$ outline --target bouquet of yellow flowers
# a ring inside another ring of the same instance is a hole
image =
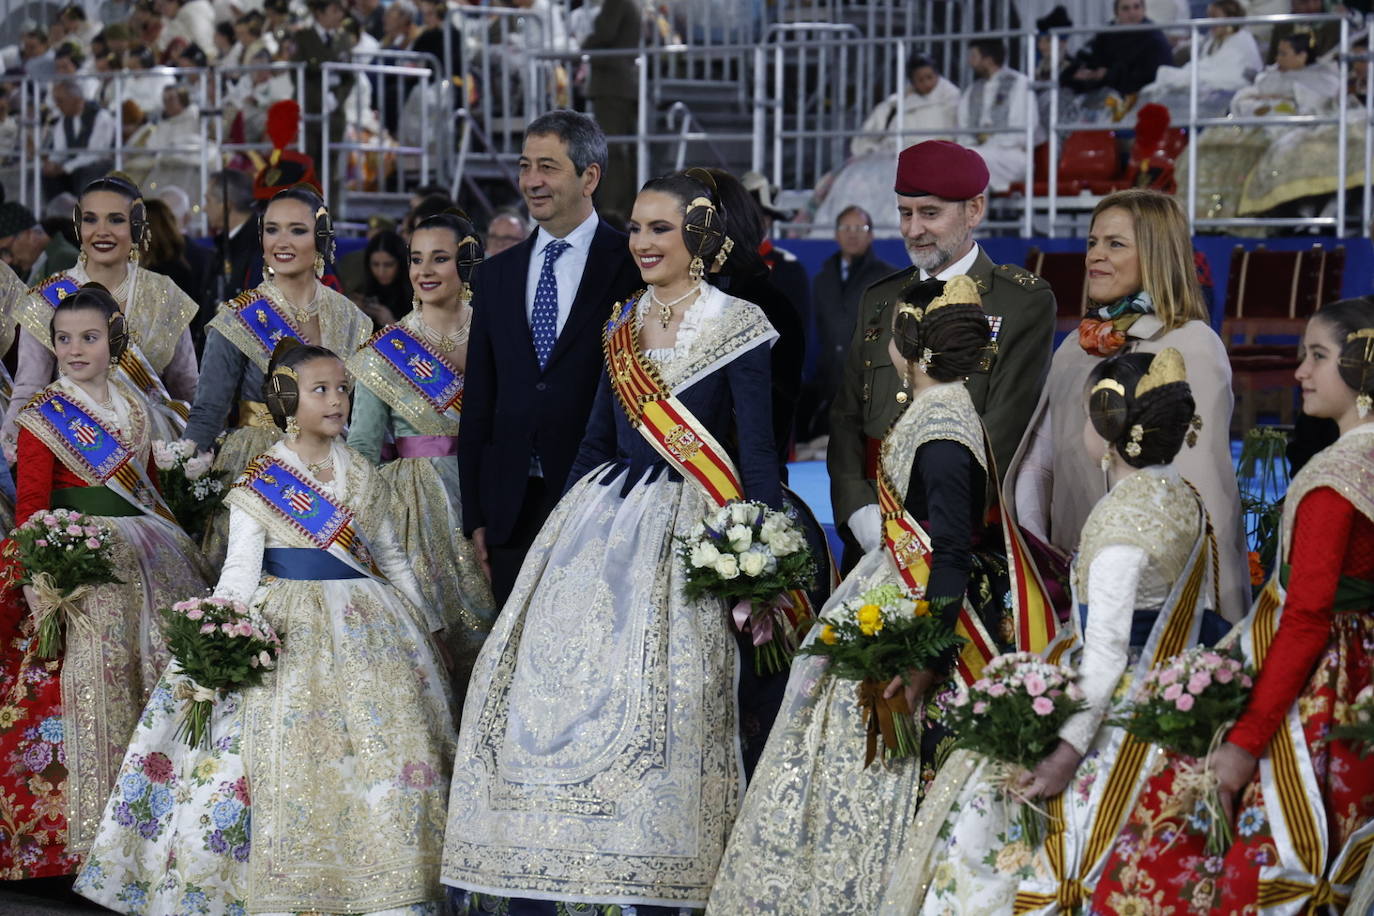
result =
[[[868,730],[865,768],[876,758],[878,737],[882,738],[885,760],[913,756],[919,751],[912,711],[902,691],[890,698],[882,696],[891,680],[912,670],[928,669],[963,642],[938,617],[932,616],[929,602],[918,600],[896,585],[884,585],[864,592],[856,602],[845,602],[821,618],[822,628],[816,640],[800,650],[803,654],[825,657],[829,662],[829,673],[839,678],[858,681],[859,703],[865,714]]]

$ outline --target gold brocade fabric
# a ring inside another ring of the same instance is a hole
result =
[[[392,496],[391,515],[403,548],[408,555],[423,595],[440,614],[446,626],[445,639],[454,658],[453,682],[458,691],[457,702],[461,704],[477,654],[499,611],[471,541],[463,535],[456,455],[437,458],[399,458],[383,466],[379,473],[390,485]]]
[[[321,285],[319,292],[321,300],[319,314],[321,337],[320,345],[332,351],[345,361],[371,336],[371,320],[350,300],[339,292]],[[266,280],[257,287],[222,305],[207,327],[218,331],[265,373],[270,359],[270,349],[265,349],[257,337],[245,328],[237,317],[237,310],[265,295],[288,321],[295,322],[295,310],[272,282]]]
[[[61,673],[65,754],[68,771],[66,790],[69,851],[84,852],[94,839],[136,721],[169,658],[162,634],[159,609],[205,590],[208,573],[196,549],[181,530],[159,518],[149,515],[92,519],[114,531],[113,564],[123,582],[98,585],[79,602],[94,625],[90,628],[67,626]],[[143,400],[117,381],[114,386],[127,405],[129,422],[118,430],[138,463],[146,464],[150,448],[149,427]],[[100,484],[83,466],[67,462],[68,452],[41,423],[33,422],[27,411],[19,414],[18,423],[36,436],[66,466],[90,485]]]
[[[14,342],[17,328],[17,315],[18,307],[27,298],[27,288],[9,265],[0,261],[0,354],[8,353]]]
[[[857,683],[828,676],[824,659],[800,655],[794,660],[783,704],[747,794],[710,897],[707,916],[734,916],[742,913],[803,916],[819,913],[869,916],[876,912],[893,868],[917,818],[922,767],[932,765],[915,757],[864,767],[867,729],[857,702]],[[980,422],[963,384],[938,386],[920,392],[884,437],[883,469],[905,499],[917,448],[925,442],[945,438],[965,444],[976,457],[985,452]],[[822,617],[878,585],[903,585],[887,550],[881,547],[866,554],[830,597]]]
[[[260,401],[243,400],[239,402],[238,412],[239,426],[263,429],[276,429],[276,426],[265,403]]]
[[[172,358],[179,340],[197,312],[197,306],[169,277],[131,266],[130,292],[123,306],[132,345],[136,346],[159,373],[164,370]],[[20,325],[51,350],[50,325],[52,306],[34,289],[17,307],[16,316]],[[88,280],[83,270],[74,269],[54,276],[65,276],[80,285]]]
[[[1279,556],[1286,558],[1292,535],[1297,509],[1306,493],[1325,486],[1334,490],[1347,500],[1365,517],[1374,520],[1374,463],[1369,459],[1374,448],[1374,422],[1361,426],[1341,436],[1336,442],[1313,457],[1291,481],[1286,493],[1280,531]]]
[[[247,881],[248,911],[363,913],[441,898],[438,882],[453,732],[443,673],[431,651],[425,618],[391,587],[374,579],[294,580],[265,576],[252,604],[283,636],[284,650],[264,688],[244,690],[243,753],[252,794],[252,844]],[[350,450],[335,452],[347,455],[346,491],[340,500],[355,512],[354,526],[364,537],[375,538],[389,511],[389,488],[364,457]],[[267,527],[269,545],[314,546],[254,495],[235,487],[225,500]]]
[[[905,500],[914,456],[921,446],[931,441],[944,440],[957,442],[969,450],[979,465],[987,474],[984,428],[965,385],[961,382],[939,384],[916,393],[906,412],[919,414],[920,423],[898,421],[883,443],[884,472],[899,488],[900,496]]]
[[[1311,196],[1334,194],[1338,187],[1337,169],[1339,138],[1337,125],[1291,128],[1273,142],[1253,168],[1243,186],[1239,210],[1241,216],[1261,215],[1287,202]],[[1365,111],[1353,105],[1348,112],[1354,128],[1348,131],[1346,141],[1346,189],[1353,191],[1363,186],[1366,152],[1362,124]]]
[[[1108,545],[1125,545],[1141,548],[1149,557],[1149,562],[1142,571],[1138,592],[1166,594],[1185,566],[1200,532],[1201,520],[1196,493],[1179,477],[1137,472],[1121,480],[1093,509],[1084,525],[1073,570],[1077,581],[1084,582],[1089,568],[1100,550]]]

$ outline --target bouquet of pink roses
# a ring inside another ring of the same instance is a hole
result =
[[[53,659],[62,650],[62,619],[81,621],[85,615],[77,603],[92,587],[121,581],[115,574],[112,553],[113,532],[107,526],[95,524],[80,512],[60,508],[52,510],[39,510],[11,533],[24,573],[16,584],[33,586],[38,598],[34,611],[37,634],[37,653],[40,658]]]
[[[210,472],[214,456],[197,454],[196,444],[189,440],[163,441],[159,440],[152,443],[153,458],[158,471],[160,489],[170,509],[183,529],[195,540],[203,533],[205,522],[224,500],[225,484],[221,476]]]
[[[1245,707],[1254,672],[1236,655],[1203,646],[1194,646],[1150,671],[1136,688],[1130,704],[1110,724],[1120,726],[1139,739],[1188,757],[1205,759]],[[1211,816],[1207,839],[1207,854],[1218,855],[1231,845],[1231,829],[1222,812],[1214,775],[1192,766],[1175,777],[1175,787],[1184,786],[1177,803],[1190,810],[1200,797]]]
[[[255,622],[243,604],[229,599],[206,597],[179,602],[162,611],[169,649],[184,678],[177,695],[189,701],[187,713],[176,733],[191,746],[208,746],[210,717],[214,702],[226,692],[260,684],[266,671],[271,669],[281,650],[281,640],[269,624]]]
[[[1019,795],[1014,785],[1021,772],[1035,766],[1057,745],[1059,731],[1066,721],[1083,707],[1083,694],[1075,682],[1076,674],[1071,669],[1045,661],[1040,655],[1025,652],[1004,654],[987,663],[981,678],[970,686],[946,695],[943,701],[949,727],[956,733],[958,746],[1000,762],[992,778],[1001,785],[1003,796],[1020,804],[1017,819],[1025,842],[1035,848],[1046,834],[1046,814]]]

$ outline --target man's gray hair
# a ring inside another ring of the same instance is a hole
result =
[[[237,170],[225,170],[212,173],[208,179],[207,186],[210,194],[217,196],[222,195],[227,199],[230,210],[241,213],[251,213],[255,203],[252,180],[245,172]]]
[[[578,174],[583,174],[589,165],[596,163],[604,175],[608,155],[605,135],[597,123],[587,115],[567,109],[555,109],[534,119],[526,128],[525,136],[555,135],[567,146],[569,156]]]

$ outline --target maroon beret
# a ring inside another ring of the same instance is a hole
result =
[[[910,146],[901,152],[898,159],[895,190],[898,195],[913,197],[931,195],[947,200],[958,201],[970,199],[985,191],[989,180],[988,168],[978,152],[955,143],[942,140],[929,140]]]

